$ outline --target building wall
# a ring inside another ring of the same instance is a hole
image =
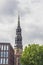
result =
[[[17,65],[21,65],[20,60],[21,55],[22,53],[22,49],[16,48],[14,48],[14,64]]]
[[[11,45],[10,44],[9,51],[9,63],[10,65],[14,65],[14,51]]]
[[[0,65],[14,65],[14,52],[12,46],[11,47],[10,43],[0,43]]]

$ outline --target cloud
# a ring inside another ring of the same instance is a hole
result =
[[[7,1],[4,0],[4,4],[2,0],[1,2],[2,4],[1,5],[1,12],[0,13],[6,15],[15,15],[13,14],[17,11],[18,7],[18,1],[14,0],[5,0]]]
[[[42,0],[38,1],[40,0],[35,1],[37,0],[24,0],[26,1],[22,0],[24,1],[20,0],[0,0],[0,41],[3,41],[1,40],[5,41],[4,40],[9,41],[10,41],[12,45],[12,42],[14,47],[15,40],[15,36],[17,24],[18,18],[17,19],[18,14],[18,10],[19,11],[21,18],[20,16],[21,20],[20,18],[22,31],[23,41],[23,46],[25,44],[26,45],[32,42],[33,44],[35,40],[36,43],[42,44],[43,42],[43,1]]]

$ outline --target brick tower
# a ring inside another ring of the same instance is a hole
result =
[[[20,62],[20,57],[22,53],[22,37],[21,33],[20,20],[20,16],[18,14],[18,23],[16,31],[15,44],[14,48],[15,54],[15,61],[14,59],[15,65],[21,65]]]

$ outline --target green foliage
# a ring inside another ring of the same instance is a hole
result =
[[[43,65],[43,45],[41,46],[37,44],[31,44],[33,45],[29,45],[26,47],[25,48],[22,54],[21,59],[21,64],[24,65]]]

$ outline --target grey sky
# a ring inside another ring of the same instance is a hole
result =
[[[18,15],[18,10],[20,13],[20,18],[22,31],[23,43],[24,46],[30,43],[36,43],[43,44],[43,0],[0,0],[0,42],[4,42],[2,41],[6,42],[4,41],[9,42],[14,46],[15,42],[15,36],[17,24],[18,18],[17,19]]]

